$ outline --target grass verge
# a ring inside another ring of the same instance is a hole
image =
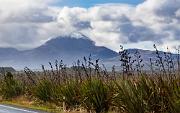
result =
[[[24,108],[35,110],[44,112],[53,113],[62,113],[62,112],[61,108],[59,108],[56,106],[52,104],[48,103],[42,103],[34,101],[32,101],[28,99],[27,99],[24,97],[18,97],[10,100],[6,100],[0,99],[0,104],[3,104],[13,106]]]

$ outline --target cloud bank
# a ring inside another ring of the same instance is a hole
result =
[[[61,35],[67,35],[73,32],[81,32],[89,37],[99,45],[108,47],[114,50],[118,50],[120,44],[124,45],[129,48],[133,47],[136,48],[152,49],[152,45],[155,43],[162,47],[162,48],[168,46],[172,47],[176,46],[180,44],[180,0],[147,0],[140,4],[135,6],[130,5],[126,4],[104,4],[98,5],[88,8],[72,7],[74,8],[66,7],[55,7],[51,5],[57,1],[54,0],[0,0],[0,47],[12,47],[20,49],[24,49],[33,48],[38,46],[42,44],[47,40],[55,37]]]

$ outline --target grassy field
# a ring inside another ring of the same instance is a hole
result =
[[[143,70],[144,65],[141,56],[137,51],[135,54],[135,58],[130,57],[127,50],[123,50],[119,53],[120,57],[120,62],[122,69],[117,71],[113,66],[112,71],[107,71],[106,69],[99,66],[98,60],[92,61],[91,58],[84,58],[84,61],[78,61],[72,68],[68,68],[64,65],[62,61],[53,63],[49,63],[50,67],[47,71],[43,65],[41,72],[34,72],[27,68],[24,69],[24,73],[19,73],[13,74],[8,72],[1,76],[0,87],[1,103],[7,103],[21,105],[25,107],[29,107],[42,110],[53,112],[71,112],[104,113],[173,113],[180,113],[180,65],[179,54],[176,60],[171,58],[171,53],[164,53],[165,57],[161,56],[155,46],[157,57],[157,59],[150,59],[151,70],[147,72]]]

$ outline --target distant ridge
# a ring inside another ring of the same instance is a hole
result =
[[[16,72],[16,70],[12,67],[0,67],[0,74],[4,74],[8,72]]]

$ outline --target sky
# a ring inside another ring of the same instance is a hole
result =
[[[124,3],[129,4],[136,5],[144,1],[145,0],[61,0],[63,1],[59,1],[59,3],[55,5],[59,6],[63,6],[76,7],[84,7],[88,8],[98,4],[113,3],[122,3],[126,4]]]
[[[146,49],[153,50],[153,44],[156,44],[161,50],[165,50],[167,46],[172,49],[180,45],[180,0],[113,0],[0,0],[0,47],[10,47],[15,48],[21,50],[29,49],[37,47],[43,44],[48,40],[61,36],[69,35],[75,32],[80,32],[87,36],[94,41],[97,46],[104,46],[116,51],[120,50],[119,49],[119,45],[123,45],[126,48],[133,48]]]

